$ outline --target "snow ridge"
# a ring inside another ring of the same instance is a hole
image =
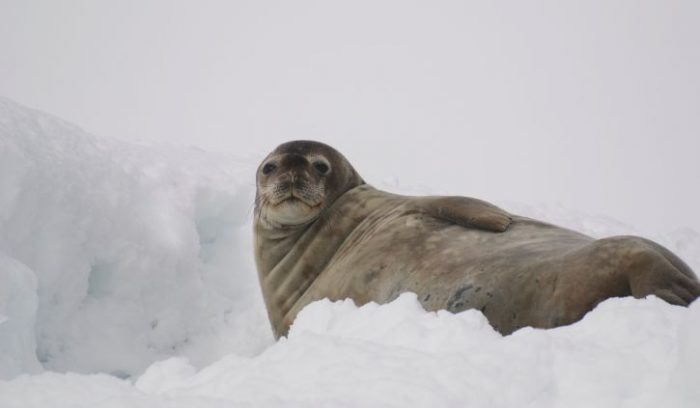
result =
[[[254,193],[242,175],[250,166],[193,150],[159,149],[96,138],[74,126],[40,112],[23,108],[5,99],[0,99],[0,252],[26,265],[35,276],[38,286],[38,309],[36,313],[37,356],[45,368],[61,371],[106,372],[125,377],[137,374],[153,362],[172,355],[185,355],[203,364],[219,356],[218,347],[245,353],[258,351],[262,345],[247,341],[237,328],[242,315],[235,313],[260,306],[254,270],[247,252],[250,232],[250,204]],[[268,331],[262,313],[249,313],[259,322],[253,333]]]

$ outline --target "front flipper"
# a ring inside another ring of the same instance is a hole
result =
[[[491,204],[484,201],[472,198],[456,196],[443,196],[439,197],[424,197],[419,199],[419,211],[433,217],[446,220],[462,226],[480,229],[495,232],[503,232],[507,230],[512,221],[512,217],[505,211]]]

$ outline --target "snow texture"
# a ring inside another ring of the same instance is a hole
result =
[[[0,379],[13,377],[19,374],[41,372],[41,367],[36,356],[36,345],[34,329],[38,299],[36,278],[32,271],[16,260],[9,258],[0,251]]]
[[[45,368],[58,371],[105,372],[124,377],[140,373],[152,362],[173,355],[186,356],[199,364],[209,363],[227,350],[248,354],[260,351],[269,332],[251,257],[250,221],[253,190],[245,164],[232,166],[223,159],[197,151],[166,151],[93,137],[64,122],[0,99],[0,251],[24,264],[38,284],[38,297],[36,316],[37,356]],[[28,315],[36,308],[29,299],[22,314]]]
[[[94,137],[63,121],[0,98],[0,407],[149,407],[310,406],[637,407],[654,406],[695,407],[700,400],[700,301],[686,308],[669,305],[656,298],[607,300],[577,324],[550,330],[523,329],[505,338],[493,330],[479,311],[456,313],[423,311],[414,294],[406,293],[390,304],[356,306],[350,301],[318,301],[302,311],[287,337],[273,343],[252,262],[251,225],[254,160],[225,157],[192,149],[135,145]],[[593,216],[557,207],[499,203],[514,212],[539,218],[596,236],[634,233],[634,229],[602,216]],[[700,235],[689,228],[652,237],[678,253],[696,270],[700,270]],[[411,190],[393,182],[392,191]]]

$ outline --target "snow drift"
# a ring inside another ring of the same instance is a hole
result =
[[[577,324],[551,330],[523,329],[505,338],[493,330],[478,310],[458,314],[424,312],[413,294],[405,294],[391,304],[355,306],[351,301],[314,303],[302,311],[286,339],[273,343],[252,262],[251,217],[255,160],[222,157],[194,149],[135,145],[94,137],[67,123],[0,98],[0,407],[90,406],[104,407],[331,406],[531,406],[535,407],[618,406],[694,406],[700,399],[700,302],[683,309],[655,299],[609,299]],[[593,217],[557,207],[502,204],[505,208],[598,236],[633,233],[634,229],[603,217]],[[683,257],[696,271],[700,269],[700,236],[691,229],[651,236]]]
[[[200,363],[208,363],[226,351],[249,353],[261,350],[260,338],[269,337],[250,254],[250,212],[253,192],[246,163],[231,165],[222,158],[192,150],[163,151],[94,137],[69,124],[0,98],[0,252],[27,267],[23,268],[2,263],[4,277],[11,269],[28,277],[8,280],[30,295],[4,299],[6,309],[19,309],[4,326],[24,319],[23,325],[31,328],[36,310],[36,355],[45,368],[61,371],[106,372],[122,376],[136,375],[152,362],[173,355],[184,355]],[[31,288],[32,279],[36,279],[37,291]],[[259,325],[244,321],[254,319]]]
[[[41,367],[36,357],[36,345],[34,327],[38,300],[36,291],[37,287],[36,277],[32,271],[16,260],[8,257],[0,251],[0,378],[10,378],[23,373],[35,373],[40,371]]]
[[[60,401],[60,406],[119,407],[300,407],[319,406],[346,407],[369,406],[403,407],[448,406],[479,407],[693,407],[698,400],[700,302],[687,309],[668,305],[658,299],[635,300],[631,298],[608,300],[577,324],[551,330],[524,329],[504,338],[490,327],[482,314],[474,310],[457,314],[424,312],[414,294],[404,294],[392,303],[381,306],[370,304],[357,308],[350,301],[313,303],[301,312],[289,335],[254,358],[230,355],[199,371],[184,358],[173,358],[154,364],[135,383],[108,376],[47,373],[0,383],[0,406],[11,408],[46,407]]]

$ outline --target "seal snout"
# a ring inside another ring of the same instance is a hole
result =
[[[283,203],[292,204],[303,203],[310,207],[315,207],[322,203],[324,195],[324,190],[318,176],[312,172],[312,164],[305,156],[297,154],[287,154],[278,159],[278,168],[276,165],[276,174],[271,174],[272,189],[271,190],[272,196],[270,201],[274,205],[278,205]]]
[[[300,201],[310,206],[315,206],[319,204],[322,198],[322,194],[318,187],[314,187],[305,177],[292,174],[276,182],[272,190],[272,203],[276,205],[286,201]]]

